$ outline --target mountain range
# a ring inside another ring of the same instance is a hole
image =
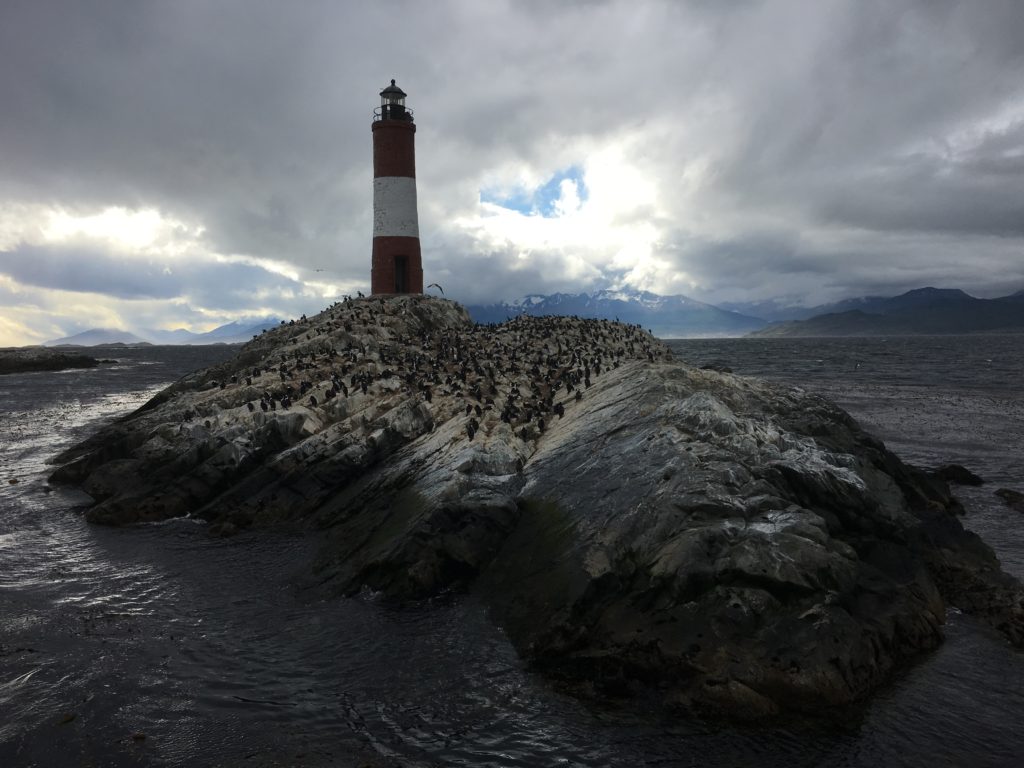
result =
[[[466,307],[472,318],[481,323],[500,322],[517,315],[576,315],[581,317],[614,319],[641,325],[662,338],[741,336],[846,336],[956,334],[987,332],[1024,332],[1024,290],[997,299],[978,299],[961,290],[925,287],[892,297],[872,296],[854,298],[812,307],[788,306],[775,301],[713,305],[682,296],[661,296],[653,293],[623,290],[608,290],[590,294],[529,295],[517,301]]]
[[[766,324],[764,320],[695,300],[682,295],[663,296],[648,292],[621,290],[604,290],[591,294],[577,294],[557,293],[550,295],[528,295],[516,301],[466,307],[472,319],[479,323],[496,323],[520,315],[540,316],[553,315],[573,315],[585,318],[617,319],[622,322],[641,325],[660,338],[715,336],[738,336],[762,327]]]
[[[848,300],[816,309],[821,310],[803,319],[773,323],[749,335],[762,337],[789,336],[854,336],[952,334],[1014,332],[1024,332],[1024,291],[993,299],[979,299],[957,289],[938,289],[929,287],[913,290],[895,297],[870,297]]]
[[[547,295],[532,294],[514,301],[465,307],[474,321],[481,323],[502,322],[515,316],[573,315],[586,318],[614,319],[644,327],[660,338],[751,336],[846,336],[955,334],[989,332],[1024,332],[1024,290],[996,299],[979,299],[959,290],[926,287],[892,297],[868,296],[812,307],[787,306],[774,301],[716,306],[682,295],[664,296],[644,291],[604,290],[589,294],[558,293]],[[99,328],[44,343],[48,346],[70,345],[89,346],[108,344],[188,344],[241,343],[282,322],[279,318],[269,317],[256,320],[236,321],[199,335],[181,328],[173,331],[146,329],[128,330]]]
[[[44,346],[91,346],[117,344],[135,345],[142,344],[177,345],[233,344],[247,341],[264,330],[278,325],[282,322],[280,318],[268,317],[263,319],[236,321],[223,325],[204,333],[196,333],[183,329],[170,330],[142,329],[131,331],[121,329],[95,328],[70,336],[44,342]]]

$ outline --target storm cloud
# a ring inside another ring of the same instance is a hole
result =
[[[68,2],[8,0],[0,8],[0,343],[30,343],[94,320],[66,298],[78,293],[105,307],[111,321],[136,322],[146,300],[149,325],[210,325],[240,316],[313,312],[343,293],[368,288],[371,226],[371,119],[378,92],[393,76],[407,92],[417,120],[417,177],[425,271],[454,299],[476,302],[514,298],[525,293],[630,286],[717,302],[779,298],[807,304],[936,284],[994,296],[1024,288],[1024,5],[1013,0],[824,0],[820,2],[437,2]],[[115,227],[78,232],[73,224],[111,212],[155,212],[157,235],[122,238]]]

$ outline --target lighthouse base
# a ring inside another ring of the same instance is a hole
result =
[[[389,236],[380,236],[373,239],[371,279],[371,291],[373,295],[406,294],[423,294],[423,274],[419,239],[415,237]]]

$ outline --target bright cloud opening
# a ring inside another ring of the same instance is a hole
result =
[[[517,269],[541,268],[556,259],[558,273],[588,289],[613,286],[659,291],[693,286],[693,281],[666,260],[654,256],[665,218],[659,211],[657,181],[630,160],[630,141],[591,152],[583,162],[549,175],[546,180],[529,188],[520,182],[504,187],[492,184],[481,190],[477,213],[457,219],[456,225],[471,236],[480,252],[507,251],[514,255]],[[517,173],[503,173],[506,178],[526,179],[543,177],[533,169],[524,168]]]
[[[169,222],[165,222],[157,211],[152,209],[133,211],[118,207],[110,207],[98,214],[86,216],[75,216],[63,211],[50,212],[48,223],[43,231],[44,236],[49,242],[67,240],[79,235],[115,242],[131,247],[142,248],[153,244],[169,226]]]

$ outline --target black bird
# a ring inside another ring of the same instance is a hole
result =
[[[251,401],[246,403],[249,413],[254,412],[255,408],[254,404]]]
[[[434,287],[438,289],[443,296],[444,294],[443,288],[439,285],[440,284],[435,283],[431,283],[426,287],[429,288]]]
[[[315,396],[310,396],[310,397],[309,401],[311,406],[316,407],[318,403],[318,402]]]

